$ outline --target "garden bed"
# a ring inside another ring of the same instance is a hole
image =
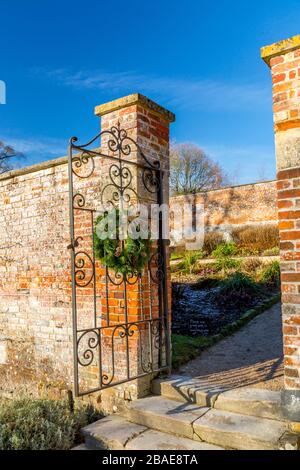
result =
[[[237,246],[232,242],[222,242],[212,252],[213,261],[209,265],[201,259],[202,252],[186,252],[181,263],[171,267],[172,273],[172,333],[193,336],[210,336],[218,334],[222,329],[238,320],[247,309],[257,308],[279,292],[280,269],[278,260],[273,259],[267,262],[265,258],[255,257],[237,258]]]
[[[252,309],[258,307],[278,293],[278,286],[270,286],[255,290],[251,293],[247,294],[247,299],[241,303],[237,300],[234,304],[223,302],[215,302],[221,289],[221,283],[215,279],[211,278],[205,280],[201,279],[195,282],[172,282],[172,289],[173,298],[172,309],[172,332],[176,334],[187,334],[190,336],[209,336],[217,334],[226,326],[236,321],[244,314],[247,309]]]

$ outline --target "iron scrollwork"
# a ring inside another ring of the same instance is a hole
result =
[[[84,181],[96,174],[98,168],[104,168],[106,180],[98,183],[98,200],[104,208],[120,208],[141,203],[141,198],[148,193],[155,196],[158,204],[162,204],[161,195],[162,172],[159,160],[150,162],[139,146],[119,124],[103,131],[86,144],[80,146],[75,136],[70,141],[69,167],[71,206],[70,210],[72,249],[73,275],[72,279],[73,295],[73,322],[75,334],[74,349],[75,391],[78,396],[91,392],[89,389],[80,391],[79,378],[81,371],[88,371],[90,366],[98,370],[98,391],[155,372],[166,370],[169,365],[165,362],[157,363],[157,356],[163,357],[166,346],[166,336],[169,330],[165,327],[163,294],[166,275],[164,258],[159,239],[157,250],[152,254],[147,267],[147,277],[150,285],[149,289],[150,305],[153,288],[161,297],[157,305],[159,318],[152,318],[152,312],[140,318],[137,314],[137,321],[129,321],[127,292],[139,282],[138,295],[142,297],[142,275],[133,271],[125,274],[105,268],[104,280],[105,287],[99,297],[99,288],[100,276],[97,272],[93,241],[95,215],[97,211],[88,200],[92,191],[84,191],[91,186]],[[93,296],[94,311],[93,322],[89,329],[78,329],[79,318],[79,309],[76,297],[79,291],[82,299],[88,286],[88,295]],[[112,321],[109,301],[110,291],[122,293],[123,310],[121,322]],[[133,372],[130,368],[131,354],[131,342],[135,342],[139,350],[137,354],[139,364],[138,369]],[[75,231],[91,214],[91,233],[77,236]],[[120,350],[124,355],[124,378],[120,377]],[[99,139],[107,150],[106,155],[96,143]],[[102,300],[106,310],[101,316],[98,311]],[[76,177],[79,183],[75,190]],[[144,311],[143,301],[140,307]],[[97,149],[90,149],[93,144]],[[99,158],[101,165],[96,164]],[[149,204],[149,196],[145,196],[147,200]]]
[[[153,253],[149,261],[149,268],[150,276],[153,282],[156,283],[162,282],[165,276],[164,264],[164,260],[161,254],[157,251]]]
[[[90,330],[85,331],[81,334],[77,340],[77,358],[78,362],[82,367],[86,367],[90,366],[93,362],[95,358],[94,351],[99,345],[100,338],[99,333],[96,329]],[[83,343],[86,342],[86,344]]]

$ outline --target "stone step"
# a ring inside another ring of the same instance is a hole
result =
[[[118,415],[113,415],[102,419],[83,428],[81,432],[85,438],[85,444],[72,449],[75,450],[171,450],[223,450],[221,447],[203,442],[198,442],[185,438],[149,429],[147,427],[135,424]]]
[[[85,443],[88,449],[99,450],[124,450],[128,442],[147,430],[147,427],[136,424],[128,421],[122,417],[117,415],[111,415],[97,421],[83,428],[81,432],[85,440]]]
[[[204,442],[199,442],[189,439],[149,429],[149,430],[141,434],[127,444],[126,449],[131,450],[224,450],[222,447],[211,444]]]
[[[181,403],[159,396],[150,396],[145,398],[137,400],[131,403],[122,413],[129,421],[146,426],[149,428],[173,434],[192,439],[194,438],[194,432],[192,423],[210,410],[206,407],[200,407],[195,404]]]
[[[79,445],[78,445],[75,447],[70,450],[89,450],[86,445],[87,444],[83,443]]]
[[[279,421],[243,415],[221,410],[212,409],[193,423],[195,433],[201,440],[225,447],[241,450],[278,450],[279,442],[285,432],[287,427],[285,423]]]
[[[283,422],[284,418],[282,415],[281,406],[280,392],[250,387],[243,387],[229,390],[225,390],[220,384],[213,385],[206,380],[196,379],[184,376],[171,376],[168,380],[159,379],[153,380],[152,390],[154,394],[163,396],[178,401],[198,404],[200,406],[208,406],[227,411],[253,416],[278,420]]]
[[[252,417],[226,411],[202,407],[195,404],[183,403],[159,396],[153,396],[138,400],[129,405],[123,413],[128,421],[153,429],[191,439],[198,440],[217,445],[223,447],[237,449],[247,449],[251,450],[258,449],[278,449],[278,441],[285,431],[286,427],[285,423],[265,418]]]
[[[214,408],[247,415],[284,421],[281,408],[281,392],[273,391],[262,389],[246,387],[245,388],[233,389],[219,394],[219,395],[214,404]]]

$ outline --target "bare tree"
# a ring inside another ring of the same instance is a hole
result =
[[[196,193],[205,190],[216,189],[228,183],[228,180],[221,167],[205,154],[203,150],[194,144],[186,143],[174,145],[171,147],[170,166],[170,185],[171,193],[175,195]]]
[[[15,157],[15,158],[19,158],[23,155],[19,152],[18,152],[11,147],[7,145],[4,144],[4,142],[0,141],[0,174],[2,174],[12,169],[13,167],[11,159]]]

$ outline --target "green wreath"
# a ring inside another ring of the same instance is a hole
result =
[[[112,238],[110,233],[108,220],[109,214],[108,212],[98,217],[95,222],[94,237],[94,243],[95,257],[100,260],[103,265],[113,270],[117,273],[126,274],[134,274],[138,275],[142,273],[144,268],[148,264],[151,255],[150,248],[151,243],[149,239],[144,239],[140,238],[134,239],[129,236],[124,240],[119,240],[119,228],[120,210],[116,208],[116,231],[115,238]],[[103,239],[98,237],[97,230],[97,226],[105,217],[107,221],[104,226],[104,235]],[[141,229],[137,224],[137,231]]]

